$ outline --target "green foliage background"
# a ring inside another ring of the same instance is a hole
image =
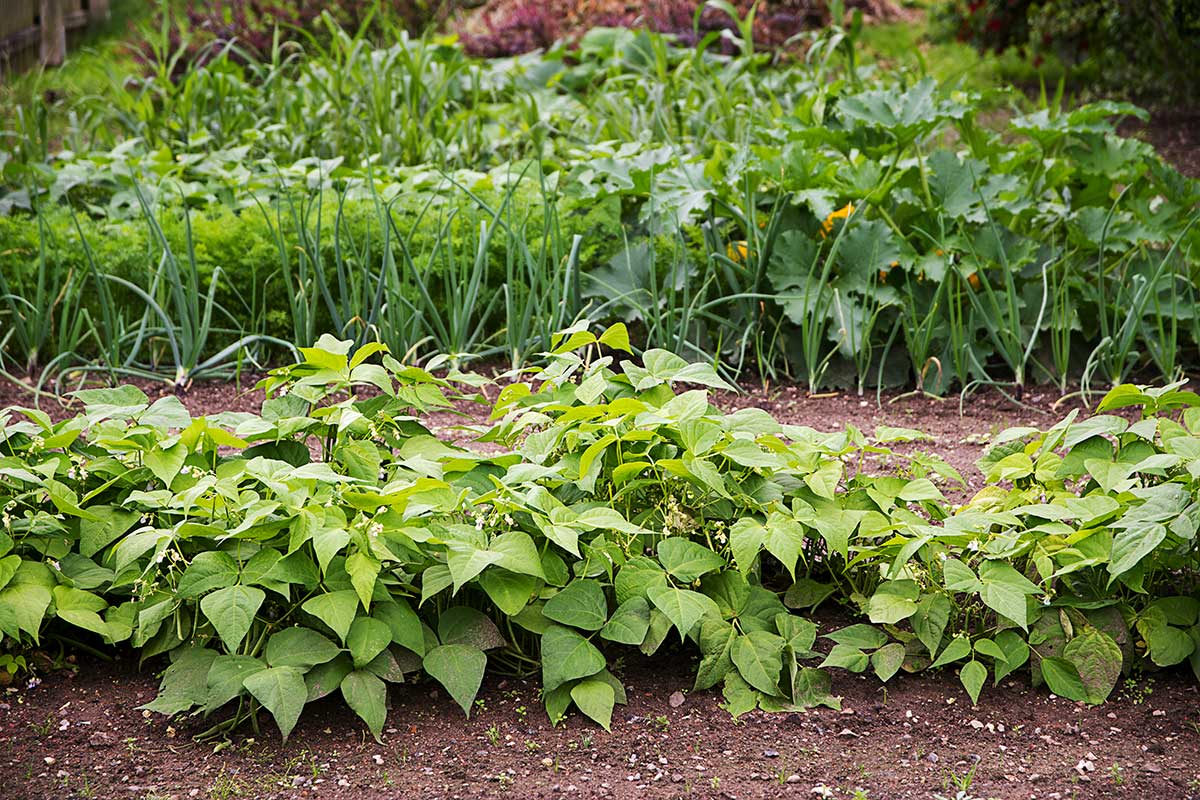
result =
[[[1069,65],[1072,82],[1124,96],[1194,102],[1200,95],[1200,83],[1186,55],[1200,47],[1200,6],[1192,0],[1166,0],[1151,3],[1092,0],[955,0],[939,10],[957,36],[981,48],[1002,51],[1008,48],[1026,49],[1040,58],[1050,54]]]

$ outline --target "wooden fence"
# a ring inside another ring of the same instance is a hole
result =
[[[0,75],[22,71],[40,63],[49,66],[59,65],[65,57],[68,43],[77,39],[91,26],[103,23],[108,17],[110,0],[0,0]]]

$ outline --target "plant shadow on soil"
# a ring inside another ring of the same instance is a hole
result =
[[[822,786],[838,798],[923,798],[969,796],[980,798],[1200,798],[1200,687],[1180,670],[1142,675],[1118,688],[1111,702],[1094,709],[1030,688],[1024,673],[987,689],[974,709],[952,671],[914,677],[901,673],[885,686],[873,678],[833,670],[833,690],[844,707],[786,714],[749,713],[735,724],[722,707],[719,691],[689,693],[696,664],[689,653],[628,658],[618,671],[628,689],[629,703],[615,712],[611,735],[576,713],[556,728],[550,725],[538,697],[539,680],[488,676],[470,719],[443,693],[426,681],[394,690],[382,744],[377,744],[337,696],[310,707],[285,745],[265,714],[258,734],[245,727],[220,751],[190,738],[208,725],[198,720],[169,720],[136,709],[154,697],[162,663],[153,660],[139,670],[128,651],[111,664],[81,657],[71,668],[45,673],[39,686],[8,689],[0,706],[0,760],[9,775],[0,797],[21,800],[61,798],[346,798],[468,798],[501,797],[715,798],[818,797]],[[881,404],[851,395],[811,398],[794,386],[714,398],[722,408],[759,406],[784,421],[830,430],[852,424],[869,431],[879,424],[917,428],[934,437],[915,446],[938,453],[963,473],[971,492],[982,480],[974,467],[988,436],[1015,424],[1050,425],[1072,407],[1052,408],[1055,393],[1034,391],[1026,397],[1036,410],[1015,407],[997,394],[977,394],[960,417],[958,400],[911,399]],[[216,382],[196,385],[183,400],[194,414],[227,410],[258,411],[259,393]],[[823,609],[815,615],[823,634],[853,621],[839,609]],[[447,437],[466,419],[443,413],[433,423]],[[0,386],[0,406],[28,402],[10,385]],[[141,383],[151,396],[165,389]],[[70,412],[47,407],[58,418]]]

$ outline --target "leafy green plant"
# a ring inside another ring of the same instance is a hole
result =
[[[320,36],[272,44],[255,60],[235,45],[213,46],[201,67],[171,80],[180,50],[164,35],[157,71],[46,109],[20,109],[4,138],[10,154],[0,167],[0,268],[5,269],[5,317],[21,328],[0,349],[4,357],[25,366],[36,344],[39,364],[92,368],[113,381],[116,366],[169,372],[280,357],[281,340],[310,343],[320,331],[388,344],[398,356],[490,354],[521,365],[580,317],[632,324],[645,345],[712,362],[728,377],[798,378],[814,390],[912,385],[938,396],[984,384],[1011,387],[1014,399],[1033,381],[1080,382],[1087,399],[1142,372],[1168,382],[1195,365],[1199,324],[1189,309],[1197,274],[1196,183],[1162,164],[1148,144],[1116,135],[1115,120],[1146,115],[1131,105],[1103,102],[1068,109],[1064,95],[990,97],[862,61],[857,21],[814,32],[805,59],[783,60],[755,48],[752,20],[737,19],[738,55],[724,55],[715,32],[689,47],[652,32],[597,28],[569,46],[507,60],[472,60],[457,44],[399,33],[385,46],[325,19]],[[65,285],[85,312],[45,317],[53,288]],[[1007,131],[993,130],[981,112],[1004,100],[1015,109]],[[77,288],[109,274],[109,299]],[[119,318],[130,303],[151,309],[145,323]]]
[[[901,670],[954,668],[974,703],[984,687],[1028,665],[1034,681],[1067,698],[1099,704],[1136,664],[1199,666],[1200,599],[1196,598],[1200,398],[1177,384],[1155,389],[1124,385],[1107,394],[1096,417],[1004,432],[981,462],[987,484],[960,508],[947,505],[937,484],[962,478],[931,454],[900,455],[889,446],[921,438],[916,431],[882,428],[871,437],[853,428],[828,434],[777,422],[759,409],[717,412],[703,387],[728,388],[713,368],[656,349],[618,362],[603,349],[631,350],[626,328],[563,330],[541,371],[504,385],[476,439],[493,445],[484,453],[439,441],[422,419],[472,398],[481,379],[451,371],[443,378],[396,360],[384,345],[326,338],[262,380],[263,412],[192,418],[174,396],[153,402],[134,387],[80,390],[81,415],[56,423],[40,410],[10,409],[0,414],[0,632],[14,644],[56,637],[99,645],[127,642],[145,659],[169,654],[159,694],[146,708],[169,715],[221,716],[211,734],[269,712],[286,738],[308,702],[337,691],[378,738],[386,720],[387,684],[424,672],[469,715],[487,671],[541,675],[543,707],[556,723],[572,706],[607,729],[625,690],[610,668],[618,648],[698,647],[697,690],[720,686],[730,713],[837,704],[827,669],[869,670],[885,682]],[[833,597],[861,610],[863,621],[825,633],[801,614]],[[884,456],[900,470],[871,474],[866,455]],[[1144,412],[1136,423],[1106,412],[1133,406]]]
[[[47,260],[48,238],[54,234],[39,215],[36,221],[37,235],[36,271],[28,285],[14,284],[0,269],[0,302],[6,312],[3,317],[7,330],[0,337],[0,358],[6,351],[21,359],[21,367],[28,373],[71,356],[78,349],[87,331],[87,315],[82,313],[83,280],[77,272],[55,269]]]
[[[1130,93],[1179,98],[1194,97],[1198,87],[1192,76],[1180,71],[1180,64],[1170,54],[1196,46],[1198,17],[1195,7],[1173,0],[1137,9],[1089,0],[1033,2],[1029,0],[957,0],[943,8],[943,14],[956,35],[982,49],[1000,52],[1010,48],[1032,51],[1038,64],[1048,56],[1060,59],[1071,67],[1071,76],[1085,86]]]
[[[133,292],[147,307],[139,323],[122,333],[122,338],[131,340],[129,361],[134,363],[143,347],[151,351],[151,363],[141,362],[140,371],[153,376],[159,355],[153,352],[156,339],[165,342],[169,362],[174,368],[173,385],[178,389],[185,388],[197,376],[226,366],[227,362],[255,343],[267,342],[290,349],[290,343],[261,334],[242,335],[215,353],[208,354],[208,341],[213,329],[213,316],[217,310],[228,316],[226,309],[219,309],[216,302],[217,285],[221,274],[218,267],[210,278],[207,292],[202,288],[189,215],[184,211],[186,262],[181,264],[140,187],[134,187],[153,238],[158,247],[158,267],[149,273],[147,284],[140,285],[118,276],[108,275],[101,276]]]

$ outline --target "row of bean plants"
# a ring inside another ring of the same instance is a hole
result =
[[[388,685],[426,677],[440,683],[468,715],[486,673],[540,674],[545,711],[556,722],[574,707],[606,728],[625,691],[613,670],[626,650],[696,654],[695,689],[720,687],[731,714],[837,704],[829,670],[869,671],[885,682],[901,671],[955,670],[973,703],[987,684],[1018,673],[1066,698],[1101,704],[1125,673],[1187,665],[1200,677],[1200,554],[1200,397],[1175,385],[1154,389],[1123,385],[1106,394],[1099,415],[1004,431],[981,462],[986,485],[960,504],[948,502],[942,489],[964,496],[960,475],[940,459],[912,449],[927,437],[912,429],[820,431],[779,422],[758,408],[721,413],[708,393],[728,388],[715,370],[653,347],[633,358],[625,325],[595,331],[582,323],[559,333],[545,368],[511,374],[490,405],[480,391],[488,380],[450,368],[440,374],[403,364],[382,346],[326,337],[262,381],[263,411],[192,417],[174,395],[151,402],[134,386],[79,391],[80,414],[56,423],[39,410],[14,408],[0,412],[0,633],[6,650],[62,640],[95,649],[133,648],[147,664],[170,657],[152,711],[215,718],[214,736],[267,710],[286,738],[308,703],[337,692],[379,738],[387,716]],[[837,603],[855,619],[839,629],[823,628],[806,615]]]

